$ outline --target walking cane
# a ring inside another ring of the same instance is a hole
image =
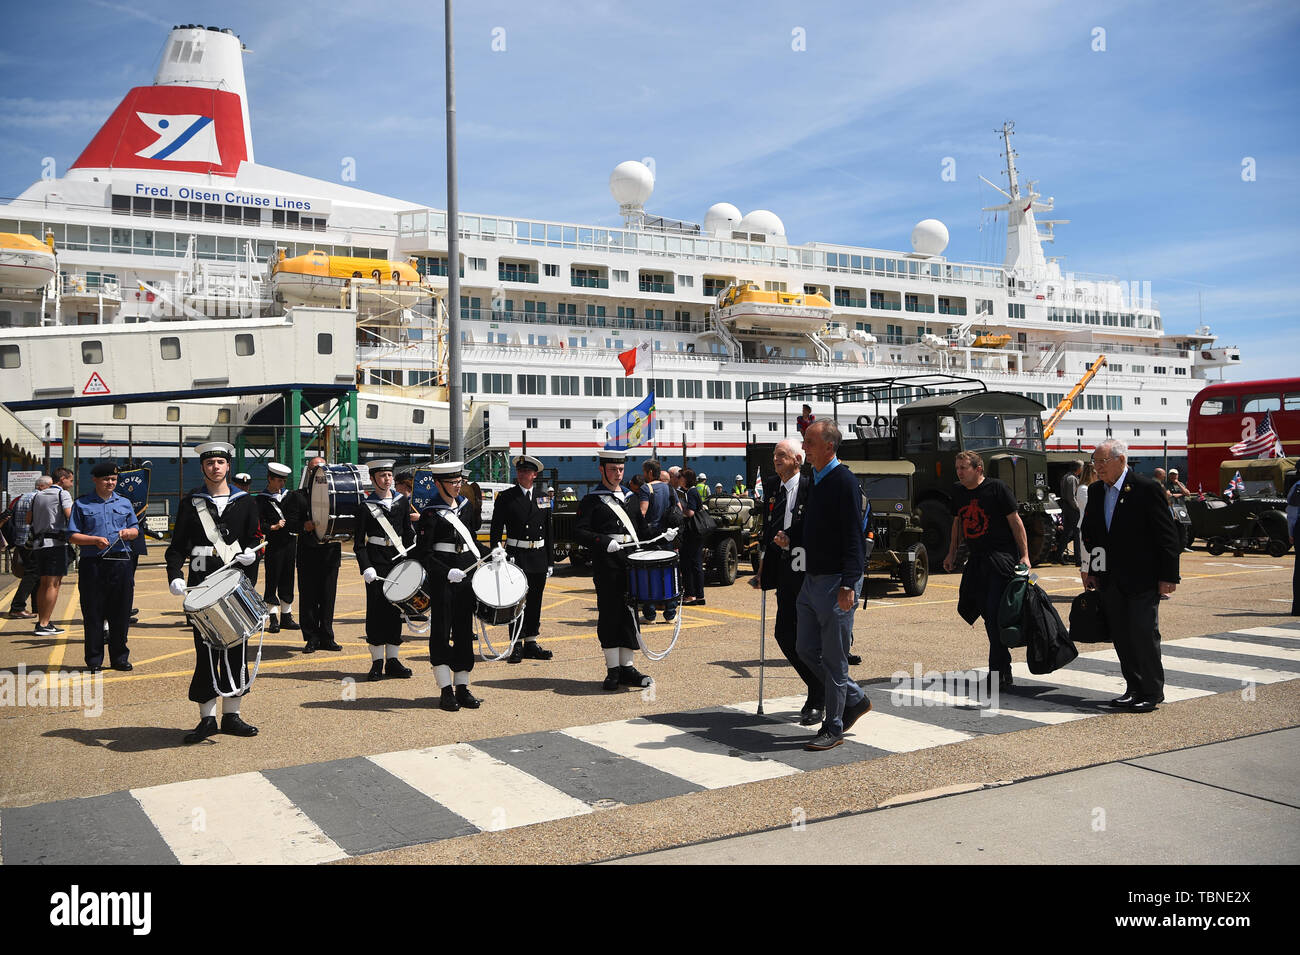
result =
[[[763,703],[765,656],[766,605],[767,590],[763,590],[761,598],[760,629],[760,672],[759,695],[757,714],[764,715]]]

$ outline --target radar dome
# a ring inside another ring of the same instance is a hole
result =
[[[706,213],[703,226],[705,233],[713,235],[722,232],[729,232],[736,228],[742,217],[738,208],[730,203],[721,202],[711,206]]]
[[[918,254],[928,256],[933,256],[941,254],[949,242],[949,233],[945,225],[937,219],[926,219],[918,223],[914,228],[911,235],[911,240],[914,251]]]
[[[773,236],[785,236],[785,230],[782,220],[773,212],[766,210],[755,210],[744,216],[737,226],[738,230],[753,233],[762,233]]]
[[[610,175],[609,186],[614,199],[621,205],[643,205],[650,196],[654,187],[654,175],[646,165],[638,161],[629,160],[619,164]]]

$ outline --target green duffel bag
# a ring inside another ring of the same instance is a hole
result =
[[[1001,642],[1008,648],[1016,648],[1025,646],[1029,640],[1024,622],[1025,596],[1031,580],[1028,567],[1022,563],[1016,565],[1014,574],[1008,583],[999,604],[998,623]]]

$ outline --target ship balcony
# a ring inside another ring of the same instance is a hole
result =
[[[876,310],[887,311],[902,311],[902,299],[900,294],[896,292],[887,292],[871,291],[869,308]]]
[[[931,314],[935,312],[934,298],[931,296],[924,296],[910,293],[904,296],[904,306],[905,310],[910,312]]]
[[[65,299],[76,299],[96,301],[102,299],[105,303],[121,304],[122,298],[121,287],[115,275],[95,272],[82,273],[61,273],[60,295]]]
[[[596,270],[590,270],[572,269],[571,274],[571,287],[609,289],[609,277]]]
[[[539,284],[539,276],[537,272],[531,270],[502,265],[498,271],[498,280],[505,282],[518,282],[530,284]]]
[[[675,294],[675,286],[672,282],[654,281],[648,280],[643,278],[639,280],[639,291],[644,292],[663,294]]]
[[[835,288],[834,293],[834,302],[836,307],[867,308],[867,298],[865,289],[857,289]]]
[[[938,314],[963,316],[967,316],[967,309],[965,303],[955,304],[946,299],[940,298],[937,310]]]

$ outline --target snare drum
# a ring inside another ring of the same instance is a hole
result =
[[[672,602],[681,596],[678,580],[679,555],[675,552],[664,550],[633,551],[628,554],[628,598],[637,603]]]
[[[218,650],[236,647],[244,643],[264,628],[269,614],[268,607],[241,569],[232,567],[214,573],[186,595],[183,607],[200,636],[210,646]]]
[[[488,625],[509,624],[524,612],[527,596],[527,577],[515,564],[504,561],[492,561],[480,567],[471,578],[471,586],[476,599],[475,616]]]
[[[364,496],[362,492],[363,481],[360,469],[352,464],[321,465],[313,470],[309,509],[316,536],[320,541],[351,539],[362,514]]]
[[[396,606],[403,616],[409,619],[425,614],[430,606],[431,600],[425,588],[427,574],[420,562],[412,559],[407,559],[396,563],[386,576],[382,589],[384,597]]]

